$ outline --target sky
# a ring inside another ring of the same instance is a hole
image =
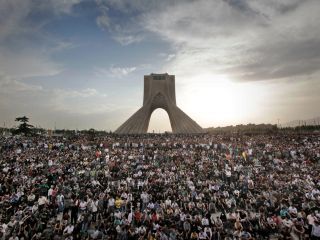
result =
[[[13,120],[20,116],[28,115],[31,124],[50,129],[58,128],[114,130],[142,106],[143,94],[143,76],[152,73],[168,73],[175,76],[177,105],[200,125],[206,127],[253,123],[284,123],[298,119],[307,119],[320,116],[320,0],[118,0],[0,0],[0,126],[12,127],[18,124]],[[160,132],[171,129],[168,116],[164,110],[156,109],[151,118],[149,131]]]

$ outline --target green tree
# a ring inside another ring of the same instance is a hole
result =
[[[95,138],[96,134],[96,130],[92,128],[91,127],[88,131],[89,137],[90,135],[90,139],[92,142]]]
[[[25,116],[21,117],[18,117],[14,120],[21,123],[20,124],[16,130],[16,133],[19,134],[23,133],[26,134],[26,135],[31,133],[34,126],[29,124],[29,118]]]

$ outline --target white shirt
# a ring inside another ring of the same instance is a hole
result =
[[[172,200],[168,199],[166,200],[165,201],[165,205],[167,206],[171,206],[171,201]]]
[[[48,196],[51,196],[53,191],[53,188],[50,188],[48,191]]]
[[[209,224],[209,220],[207,218],[203,218],[202,221],[202,225],[204,226],[208,226]]]
[[[291,214],[292,213],[297,214],[297,209],[294,207],[290,206],[288,210]]]
[[[312,227],[311,237],[312,236],[320,237],[320,225],[315,225],[315,223]]]
[[[48,203],[48,201],[46,197],[44,196],[43,196],[38,199],[38,203],[39,205],[43,205],[47,203]]]
[[[208,237],[206,232],[200,232],[199,235],[199,239],[207,239],[207,237]]]
[[[108,206],[114,206],[115,202],[114,198],[110,198],[108,201]]]
[[[69,234],[71,234],[73,232],[74,228],[74,226],[72,225],[70,225],[66,227],[63,232]]]
[[[97,212],[98,208],[97,210],[98,202],[98,200],[94,201],[93,200],[91,206],[92,208],[92,212]]]
[[[131,224],[131,223],[133,219],[133,214],[131,211],[128,215],[128,219],[127,219],[130,224]]]
[[[79,206],[81,210],[86,210],[87,204],[87,202],[83,201],[81,201],[79,205]]]

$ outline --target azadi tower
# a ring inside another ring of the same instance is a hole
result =
[[[151,115],[154,110],[158,108],[162,108],[168,113],[170,121],[171,126],[173,133],[185,134],[194,133],[202,133],[203,129],[193,120],[179,108],[178,108],[176,104],[175,85],[175,75],[170,75],[166,74],[153,74],[144,76],[144,95],[143,106],[136,112],[114,132],[120,134],[142,134],[147,133],[148,128]]]

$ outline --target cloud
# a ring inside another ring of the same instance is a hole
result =
[[[24,92],[35,92],[40,91],[43,89],[42,86],[36,85],[28,84],[12,79],[9,77],[3,74],[0,74],[0,92],[4,94]]]
[[[169,54],[166,59],[166,61],[171,61],[173,59],[175,59],[173,58],[177,55],[173,54]]]
[[[13,52],[2,48],[0,48],[0,70],[4,74],[16,79],[22,79],[31,77],[44,76],[51,76],[59,74],[63,69],[60,65],[54,62],[45,54],[33,49],[27,50],[22,50],[18,53]]]
[[[42,23],[47,23],[48,19],[53,15],[60,14],[71,14],[73,6],[81,2],[81,0],[18,0],[4,0],[0,2],[0,20],[1,24],[0,33],[0,41],[4,40],[6,37],[19,34],[25,34],[29,32],[33,32],[38,30],[44,24]],[[43,16],[40,22],[38,17],[36,22],[31,17],[35,15]],[[41,14],[45,13],[45,16],[41,15]]]
[[[63,13],[64,14],[70,14],[72,12],[72,8],[76,5],[80,3],[83,0],[46,0],[47,4],[51,4],[55,12],[55,13],[59,14]]]
[[[50,42],[53,42],[52,47],[51,47],[48,49],[46,49],[46,53],[54,54],[60,52],[64,51],[65,50],[72,49],[77,47],[80,45],[75,44],[72,42],[59,39],[51,39],[53,38],[47,40]]]
[[[64,14],[71,14],[73,6],[79,3],[81,0],[25,0],[21,1],[17,0],[12,0],[8,1],[0,1],[0,20],[1,24],[0,33],[0,72],[12,79],[19,80],[32,77],[45,76],[51,76],[59,74],[63,69],[62,65],[53,60],[52,55],[57,52],[74,46],[71,42],[65,41],[51,36],[46,32],[45,25],[57,15]]]
[[[318,0],[276,0],[264,1],[226,0],[170,1],[108,0],[109,7],[125,14],[128,21],[135,21],[146,31],[145,36],[163,40],[170,44],[170,54],[160,55],[163,65],[162,71],[177,75],[177,88],[181,90],[179,96],[183,98],[182,107],[191,113],[199,114],[199,97],[206,103],[211,102],[217,106],[213,109],[221,107],[221,112],[217,114],[215,110],[205,118],[209,127],[215,116],[224,124],[229,115],[225,113],[228,107],[223,97],[212,100],[217,87],[219,76],[224,75],[224,82],[233,82],[225,88],[221,87],[221,92],[225,91],[226,101],[239,95],[237,103],[231,104],[231,108],[239,104],[239,109],[245,108],[246,114],[229,111],[231,119],[235,121],[248,121],[251,117],[251,121],[272,121],[280,116],[290,118],[297,115],[319,115],[319,111],[316,107],[318,100],[317,94],[311,93],[319,81],[320,51],[320,29],[317,25],[320,21],[320,5]],[[234,92],[229,98],[228,91],[232,85]],[[306,82],[302,92],[300,83]],[[298,111],[291,106],[299,106]],[[194,86],[200,89],[197,93]],[[122,24],[122,29],[127,26]],[[237,94],[243,92],[248,94]],[[191,103],[196,103],[190,107]]]
[[[104,4],[102,0],[96,0],[96,3],[100,12],[100,14],[101,15],[97,16],[96,21],[97,24],[101,29],[105,30],[109,29],[110,25],[110,19],[108,15],[108,7]]]
[[[150,45],[157,61],[147,68],[152,71],[163,63],[162,72],[168,72],[177,75],[177,90],[183,82],[183,91],[179,90],[178,98],[182,96],[185,109],[201,95],[204,101],[208,95],[207,102],[211,103],[211,97],[217,81],[214,76],[224,75],[225,79],[233,80],[232,84],[244,86],[274,84],[266,92],[279,88],[275,98],[261,96],[260,92],[248,87],[248,95],[255,95],[266,102],[265,107],[268,117],[273,118],[278,114],[285,114],[284,109],[290,104],[298,107],[298,100],[292,102],[288,100],[281,102],[281,106],[276,106],[279,99],[293,99],[301,89],[298,83],[312,79],[315,83],[319,80],[320,50],[320,30],[318,26],[320,5],[318,0],[257,0],[253,1],[237,0],[101,0],[97,0],[98,15],[94,15],[92,21],[101,29],[118,43],[125,46],[126,50],[136,50],[127,54],[136,54],[145,42],[147,47],[142,51],[149,51]],[[45,84],[30,84],[33,77],[37,77],[36,81],[52,76],[63,73],[65,66],[58,62],[61,51],[76,46],[68,39],[59,39],[45,27],[57,19],[64,21],[64,15],[72,15],[82,0],[0,0],[0,67],[1,115],[5,117],[8,112],[15,117],[16,113],[25,112],[42,115],[44,120],[49,116],[60,116],[63,122],[65,116],[74,116],[68,119],[71,128],[74,119],[80,116],[90,123],[93,114],[97,120],[99,114],[112,112],[118,107],[112,105],[106,95],[100,93],[101,89],[81,87],[76,84],[80,89],[64,89],[63,84],[55,89],[47,89]],[[142,66],[124,65],[108,65],[94,69],[94,74],[99,78],[91,80],[97,82],[106,77],[126,81],[126,77],[141,73]],[[309,114],[318,111],[316,107],[318,86],[306,84],[299,100],[307,95],[296,114],[300,114],[309,107]],[[133,107],[135,101],[125,100],[128,107]],[[114,124],[119,120],[114,116],[108,115]],[[194,115],[200,112],[196,101]],[[96,9],[85,17],[89,17],[97,13]],[[135,49],[128,45],[140,43]],[[112,84],[111,92],[117,88],[116,84]],[[291,91],[287,90],[288,86],[294,83]],[[132,88],[124,90],[132,93]],[[295,109],[291,108],[290,117]],[[270,98],[274,106],[270,107]],[[220,104],[222,110],[226,105]],[[132,111],[128,109],[121,114]],[[158,54],[158,50],[166,53]],[[62,31],[56,31],[63,36]],[[203,89],[208,90],[205,95]],[[66,62],[72,59],[67,57]],[[194,85],[190,84],[194,79]]]
[[[108,112],[112,110],[114,106],[110,103],[106,103],[106,99],[107,95],[99,93],[96,89],[90,88],[79,90],[58,89],[54,89],[51,93],[51,97],[50,102],[51,109],[57,112],[64,112],[70,114],[85,115],[92,114],[96,114],[106,112]]]
[[[96,22],[99,27],[103,29],[108,29],[110,25],[110,20],[107,15],[101,15],[97,17]]]
[[[127,17],[122,15],[122,18],[113,17],[113,18],[109,17],[108,12],[109,14],[109,8],[111,8],[122,11],[126,11],[123,7],[118,5],[111,1],[96,0],[96,3],[101,14],[97,16],[96,21],[97,24],[102,30],[107,31],[111,34],[113,39],[122,45],[126,46],[131,44],[140,42],[144,39],[144,35],[141,30],[142,29],[137,23],[137,19],[133,18],[129,19],[129,21],[123,21],[123,18]]]
[[[15,126],[14,119],[18,116],[25,115],[30,117],[32,124],[36,125],[41,124],[42,127],[53,128],[56,122],[57,128],[68,128],[72,129],[79,128],[88,128],[92,127],[102,129],[106,127],[115,128],[117,124],[117,115],[113,112],[117,112],[118,107],[109,102],[107,94],[100,93],[97,89],[91,88],[77,89],[66,89],[59,88],[51,89],[11,79],[4,75],[0,75],[0,103],[1,121],[6,123],[7,126]]]
[[[36,114],[40,112],[47,113],[49,110],[50,112],[74,114],[80,115],[95,114],[109,111],[113,109],[113,105],[106,102],[107,95],[100,93],[97,89],[91,88],[81,89],[77,90],[73,89],[66,89],[56,88],[52,89],[44,88],[41,86],[27,83],[11,79],[3,75],[0,75],[0,92],[1,94],[0,99],[1,101],[0,108],[6,108],[19,113],[23,109],[22,111],[29,111],[30,114]]]
[[[0,20],[1,24],[0,33],[0,73],[15,81],[17,89],[21,89],[22,84],[21,80],[33,77],[44,77],[57,75],[63,71],[63,65],[54,61],[52,55],[58,52],[68,48],[74,47],[74,44],[67,40],[60,39],[52,35],[46,31],[45,26],[48,22],[52,21],[57,16],[63,14],[71,14],[73,6],[81,2],[78,0],[72,0],[68,1],[62,0],[26,0],[22,1],[16,0],[0,1]]]
[[[98,92],[96,89],[90,88],[86,88],[88,89],[79,90],[81,91],[73,90],[57,89],[53,90],[54,95],[58,96],[59,97],[75,98],[79,97],[82,98],[86,98],[99,95],[98,94]]]
[[[140,16],[141,24],[146,30],[156,34],[173,45],[176,51],[174,59],[163,67],[167,70],[179,74],[193,74],[192,72],[206,71],[215,74],[228,73],[233,80],[248,81],[288,78],[297,74],[304,75],[312,74],[318,70],[320,58],[320,30],[317,23],[320,22],[320,6],[319,2],[314,0],[304,1],[290,1],[286,0],[278,1],[254,1],[250,2],[241,0],[211,1],[202,0],[188,2],[178,1],[164,9],[162,3],[160,8],[150,9]]]
[[[101,77],[105,77],[105,76],[109,77],[113,77],[120,78],[124,77],[137,70],[137,67],[118,67],[112,66],[107,69],[103,68],[95,68],[95,75]]]
[[[143,40],[144,37],[143,36],[125,35],[121,34],[118,34],[112,38],[114,39],[122,45],[125,45],[123,46],[129,45],[133,43],[137,43]]]
[[[192,2],[195,0],[164,0],[160,1],[156,0],[147,0],[149,1],[141,0],[100,0],[109,6],[119,11],[123,12],[127,14],[139,14],[154,11],[152,12],[162,11],[166,10],[169,6],[170,7],[174,6],[183,2],[188,3],[188,2]]]
[[[201,71],[210,72],[214,74],[228,73],[233,80],[244,81],[251,81],[288,78],[297,74],[304,75],[312,74],[318,70],[320,56],[319,51],[320,31],[318,27],[320,5],[317,0],[309,0],[305,1],[293,0],[248,1],[240,0],[211,0],[187,1],[177,0],[173,1],[165,0],[161,1],[123,0],[98,0],[98,4],[101,9],[101,14],[97,19],[106,17],[105,21],[101,20],[99,25],[104,25],[113,36],[116,41],[123,45],[127,45],[142,41],[147,35],[146,31],[153,33],[162,39],[170,43],[175,51],[168,58],[163,70],[173,72],[179,75],[183,74],[188,75]],[[111,14],[112,11],[120,12],[121,19]]]
[[[25,24],[23,20],[27,18],[28,15],[31,11],[31,3],[29,0],[21,1],[17,0],[14,0],[10,1],[0,1],[0,20],[1,24],[0,33],[0,42],[7,38],[9,36],[17,33],[23,31],[24,26]]]

